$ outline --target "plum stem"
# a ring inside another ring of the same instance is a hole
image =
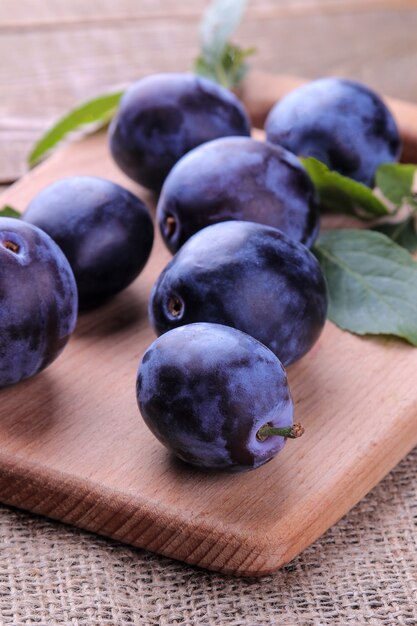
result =
[[[304,432],[304,428],[301,424],[297,423],[291,426],[282,428],[274,427],[270,424],[265,424],[258,430],[257,435],[258,440],[263,441],[271,436],[279,436],[287,438],[297,438],[301,436]]]

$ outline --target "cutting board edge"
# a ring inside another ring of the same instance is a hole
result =
[[[349,471],[343,471],[341,485],[337,492],[339,496],[339,501],[344,505],[338,504],[333,515],[328,515],[332,508],[333,497],[336,492],[323,491],[323,499],[329,500],[326,510],[326,524],[319,524],[323,518],[319,515],[310,515],[312,525],[317,524],[308,538],[304,535],[302,544],[295,545],[298,534],[294,534],[291,541],[287,542],[288,548],[281,556],[281,562],[279,566],[264,573],[272,573],[290,561],[318,539],[326,531],[339,521],[357,504],[379,484],[413,449],[417,444],[417,435],[416,410],[411,402],[398,416],[398,426],[394,434],[387,428],[379,439],[370,437],[366,451],[359,460],[355,457],[355,462]],[[297,525],[291,518],[290,532]],[[353,494],[351,488],[352,484],[358,486]],[[372,457],[373,465],[369,466],[369,457]],[[363,481],[359,480],[361,476],[365,477]],[[304,516],[304,511],[300,515]],[[387,458],[391,459],[388,463]]]
[[[0,501],[7,505],[39,515],[118,541],[172,558],[227,574],[252,576],[258,573],[258,568],[239,571],[240,566],[234,567],[223,566],[222,554],[231,553],[234,559],[241,554],[241,563],[255,560],[263,563],[265,556],[259,546],[257,537],[250,546],[249,535],[244,532],[239,533],[225,525],[224,529],[213,531],[212,526],[199,520],[194,523],[173,511],[167,513],[162,506],[134,496],[128,492],[115,494],[111,489],[88,479],[81,479],[57,470],[51,471],[43,465],[0,450]],[[184,543],[184,555],[178,556],[178,542]],[[104,520],[98,528],[97,519]],[[207,560],[210,552],[213,560]]]
[[[284,519],[276,528],[251,533],[226,526],[213,529],[212,525],[198,519],[194,522],[177,511],[166,512],[160,502],[156,504],[126,492],[115,496],[113,490],[87,478],[81,479],[62,472],[52,471],[38,463],[0,451],[0,501],[11,506],[45,516],[90,532],[171,558],[229,575],[246,577],[270,574],[283,567],[339,520],[386,476],[417,443],[417,429],[412,427],[415,414],[411,405],[404,408],[396,436],[387,431],[376,441],[368,441],[376,467],[370,481],[369,462],[366,454],[344,476],[345,480],[360,485],[354,476],[366,474],[367,482],[347,499],[345,485],[338,490],[343,506],[337,505],[330,517],[331,503],[338,492],[327,492],[322,496],[329,499],[326,518],[311,515],[310,534],[304,533],[301,543],[293,518],[287,526]],[[104,520],[99,528],[96,523],[97,519]],[[281,539],[284,532],[288,532],[285,541]],[[387,455],[391,459],[388,466],[386,462]]]

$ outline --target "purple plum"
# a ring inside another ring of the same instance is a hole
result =
[[[291,92],[276,104],[269,114],[265,126],[268,141],[276,145],[280,145],[299,156],[317,158],[330,168],[369,186],[373,184],[375,172],[380,164],[399,160],[401,145],[399,132],[393,116],[378,94],[356,81],[337,78],[324,78],[307,83]]]
[[[200,467],[236,471],[253,469],[269,461],[284,447],[285,437],[295,437],[303,433],[301,427],[293,424],[293,406],[285,372],[279,360],[271,351],[249,335],[235,329],[217,324],[195,323],[175,329],[159,337],[144,354],[137,376],[137,401],[144,420],[153,433],[167,448],[184,461]]]
[[[24,213],[23,219],[39,227],[49,234],[65,253],[73,270],[78,288],[80,308],[89,308],[97,306],[129,285],[139,274],[145,265],[151,252],[153,241],[153,225],[149,210],[142,201],[128,190],[111,181],[91,176],[74,176],[61,179],[48,186],[35,196]]]
[[[57,358],[64,348],[76,325],[77,313],[77,292],[75,280],[68,261],[60,249],[48,235],[36,227],[16,219],[1,217],[0,222],[0,388],[16,383],[34,375],[46,367]]]
[[[135,181],[158,192],[172,167],[188,151],[203,143],[223,136],[242,135],[250,136],[250,121],[242,104],[233,93],[208,79],[190,74],[171,73],[173,74],[158,74],[141,79],[129,87],[122,98],[118,112],[112,122],[109,131],[109,143],[112,156],[122,171]]]
[[[172,169],[163,186],[157,209],[157,218],[163,238],[170,251],[175,253],[188,238],[201,229],[211,224],[228,220],[246,220],[276,227],[292,238],[311,247],[319,231],[319,211],[314,187],[306,171],[295,156],[282,148],[246,137],[220,138],[199,146],[182,158]]]
[[[198,232],[185,243],[166,267],[154,285],[149,305],[149,316],[158,335],[175,327],[194,322],[210,322],[228,325],[250,334],[271,349],[285,366],[302,357],[312,346],[318,338],[326,321],[327,303],[326,285],[318,262],[307,247],[292,240],[275,228],[250,222],[230,221],[209,226]]]

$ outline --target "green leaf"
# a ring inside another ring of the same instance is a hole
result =
[[[221,59],[221,64],[227,77],[228,87],[231,88],[239,84],[247,73],[249,68],[247,63],[245,62],[248,57],[256,53],[256,48],[251,48],[243,49],[238,46],[231,44],[226,44],[223,55]]]
[[[390,163],[380,165],[377,171],[375,181],[376,185],[381,191],[386,198],[399,207],[403,202],[412,197],[412,188],[413,182],[417,169],[417,165]]]
[[[193,66],[193,71],[197,74],[202,75],[228,88],[233,88],[242,80],[248,70],[246,59],[256,51],[252,48],[244,49],[229,42],[228,39],[237,27],[242,17],[248,0],[214,0],[205,12],[200,25],[200,44],[201,52]]]
[[[378,199],[371,189],[363,184],[353,180],[329,169],[325,164],[312,157],[300,159],[302,163],[308,172],[318,192],[321,204],[327,209],[333,212],[354,215],[363,219],[370,219],[381,216],[389,215],[389,209],[382,201]]]
[[[409,253],[382,234],[368,230],[342,229],[321,234],[314,248],[327,281],[329,300],[328,317],[341,328],[359,334],[390,334],[400,337],[417,346],[417,264],[412,258]]]
[[[116,112],[123,90],[102,95],[81,104],[66,114],[51,128],[47,131],[35,145],[28,158],[28,162],[30,166],[34,165],[48,152],[71,132],[84,128],[89,125],[94,124],[94,130],[107,124]]]
[[[204,13],[199,29],[201,53],[206,62],[213,64],[220,61],[229,38],[239,25],[246,7],[247,0],[214,0]]]
[[[372,228],[372,229],[385,235],[407,250],[412,253],[417,251],[417,235],[415,225],[415,216],[410,216],[401,222],[397,223],[382,223]]]
[[[203,56],[199,56],[195,61],[193,69],[194,73],[204,76],[230,89],[239,84],[246,74],[248,70],[248,64],[244,61],[247,57],[255,53],[255,48],[246,49],[242,49],[232,44],[226,44],[223,54],[218,63],[212,63],[206,60]]]
[[[21,218],[21,214],[15,209],[8,205],[6,205],[0,209],[0,217],[7,217],[19,219]]]

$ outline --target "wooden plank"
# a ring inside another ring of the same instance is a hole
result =
[[[272,571],[290,560],[342,516],[417,443],[417,390],[414,384],[417,361],[417,351],[403,342],[387,338],[355,337],[328,323],[318,343],[304,359],[289,368],[289,379],[295,403],[296,418],[305,424],[306,433],[300,441],[290,442],[278,457],[258,470],[240,475],[201,472],[174,461],[143,425],[136,406],[134,384],[138,360],[155,336],[147,323],[147,300],[154,279],[170,257],[158,237],[149,263],[138,281],[103,308],[81,315],[75,335],[61,357],[41,375],[0,393],[0,501],[42,514],[197,565],[237,575],[256,575]],[[2,200],[23,209],[37,191],[63,175],[88,174],[104,176],[127,185],[151,203],[152,197],[126,180],[110,160],[103,134],[98,134],[60,151],[2,195]]]
[[[31,0],[3,0],[0,21],[0,57],[8,61],[0,65],[0,119],[20,120],[15,132],[0,130],[0,182],[16,178],[26,171],[25,157],[37,136],[57,117],[77,103],[122,83],[129,83],[147,74],[162,71],[188,71],[198,49],[197,25],[206,2],[202,0],[178,2],[174,0],[122,0],[116,3],[106,0],[93,0],[87,3],[82,0],[45,0],[35,3]],[[249,4],[248,12],[235,38],[242,45],[254,45],[259,52],[250,62],[256,70],[291,73],[312,78],[322,75],[336,74],[360,79],[382,93],[417,102],[417,82],[405,78],[413,75],[417,62],[417,7],[414,0],[350,0],[346,2],[338,0],[259,0]],[[22,138],[20,124],[32,124],[32,131]]]
[[[141,20],[152,20],[180,16],[186,19],[198,19],[209,2],[202,0],[183,0],[180,4],[175,0],[120,0],[116,3],[107,0],[93,1],[86,3],[82,0],[73,0],[64,3],[60,0],[45,0],[34,5],[33,0],[20,0],[18,4],[12,0],[2,0],[3,15],[0,25],[1,30],[47,27],[62,28],[90,24],[101,24]],[[319,15],[327,15],[390,11],[402,12],[415,10],[415,0],[258,0],[249,4],[246,11],[248,19],[259,18],[263,19]]]

